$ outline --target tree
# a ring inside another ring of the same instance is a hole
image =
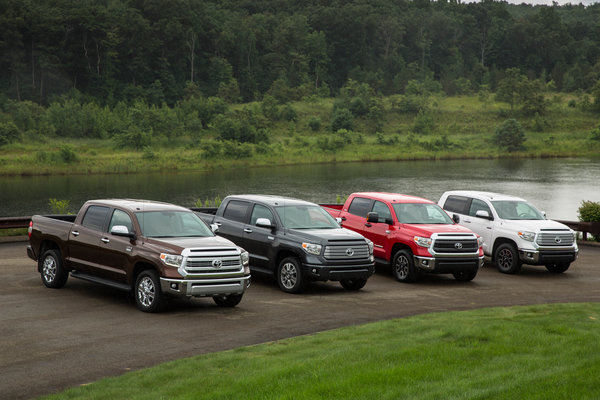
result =
[[[514,119],[508,119],[501,124],[496,130],[494,136],[494,141],[497,146],[510,152],[518,151],[524,149],[524,143],[526,139],[524,131],[519,122]]]

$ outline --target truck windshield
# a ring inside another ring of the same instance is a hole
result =
[[[283,206],[275,207],[276,212],[283,223],[284,227],[292,229],[336,229],[341,227],[337,223],[324,209],[319,206],[293,205],[289,206]]]
[[[207,226],[195,213],[183,211],[149,211],[147,212],[139,212],[135,213],[137,219],[141,229],[143,236],[151,238],[165,238],[188,237],[205,237],[214,236],[213,232]]]
[[[542,220],[546,218],[532,205],[524,201],[499,201],[491,201],[498,215],[501,219],[514,220]]]
[[[394,203],[393,207],[399,222],[405,224],[452,224],[454,223],[448,215],[437,204],[421,203]]]

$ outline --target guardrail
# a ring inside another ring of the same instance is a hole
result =
[[[583,240],[587,240],[587,234],[600,235],[600,222],[588,222],[574,221],[558,220],[556,221],[562,223],[576,231],[581,232],[583,236]],[[9,229],[28,228],[31,220],[31,216],[27,216],[23,217],[0,217],[0,229]],[[206,211],[211,210],[214,208],[194,208],[193,211]]]
[[[0,218],[0,229],[9,229],[28,228],[31,220],[31,216],[24,217],[4,217]]]

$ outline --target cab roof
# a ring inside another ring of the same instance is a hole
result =
[[[390,203],[424,203],[435,204],[434,202],[424,198],[414,196],[395,193],[379,192],[359,192],[354,194],[355,196],[372,198],[373,199],[377,199],[384,200]]]
[[[132,212],[149,211],[191,211],[190,209],[172,204],[168,203],[154,201],[133,199],[99,199],[88,201],[86,204],[100,205],[125,209]]]
[[[315,205],[315,203],[310,202],[298,199],[288,197],[276,195],[260,195],[250,194],[248,195],[234,195],[228,196],[229,199],[236,200],[244,200],[249,201],[260,202],[271,206],[294,205]]]
[[[453,191],[448,191],[447,194],[452,195],[470,197],[476,197],[486,199],[491,201],[494,200],[523,201],[525,201],[525,199],[515,196],[497,193],[492,192],[480,191],[458,190]]]

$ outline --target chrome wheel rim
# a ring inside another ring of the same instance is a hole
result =
[[[283,265],[281,269],[280,279],[283,286],[287,289],[292,289],[296,285],[297,279],[297,272],[296,268],[294,264],[288,262]]]
[[[400,255],[396,260],[395,266],[395,270],[396,274],[400,279],[404,279],[408,276],[409,268],[409,264],[408,260],[404,255]]]
[[[145,276],[139,283],[138,288],[138,298],[140,302],[143,306],[147,307],[151,306],[155,298],[155,288],[154,283],[150,277]]]
[[[499,252],[498,257],[498,265],[503,269],[509,269],[511,266],[513,262],[513,257],[512,252],[508,249],[503,249]]]
[[[50,283],[54,281],[56,277],[57,270],[57,266],[56,261],[53,257],[48,257],[44,259],[42,270],[43,276],[45,281]]]

